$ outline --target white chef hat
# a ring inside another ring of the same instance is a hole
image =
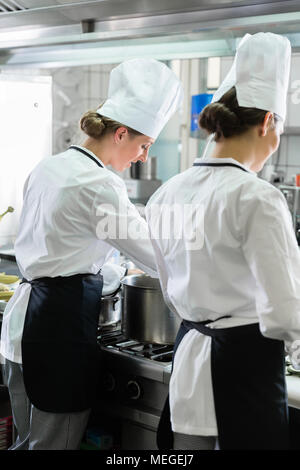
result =
[[[161,62],[153,59],[141,59],[131,59],[120,64],[111,71],[109,85],[108,98],[102,107],[97,110],[99,114],[114,120],[137,131],[155,140],[167,122],[180,105],[183,97],[183,91],[181,83],[171,69]]]
[[[286,106],[289,77],[291,54],[291,46],[288,39],[277,34],[261,32],[253,35],[247,34],[243,37],[238,46],[233,64],[229,72],[213,97],[212,102],[216,102],[231,88],[235,85],[237,99],[239,106],[259,109],[272,112],[276,114],[285,120],[286,114]]]

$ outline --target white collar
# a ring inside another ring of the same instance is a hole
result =
[[[226,158],[206,157],[199,157],[194,160],[194,163],[231,163],[237,165],[242,168],[244,169],[251,174],[257,176],[257,173],[249,169],[249,168],[238,161],[232,158]]]

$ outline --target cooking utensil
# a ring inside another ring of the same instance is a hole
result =
[[[10,206],[9,206],[5,212],[0,215],[0,222],[2,219],[7,213],[15,211],[14,210],[14,208]]]
[[[135,179],[150,180],[156,179],[157,167],[157,158],[155,157],[148,157],[147,161],[143,162],[139,161],[135,163],[132,163],[130,170],[130,172],[131,178]]]
[[[151,180],[156,179],[157,173],[157,158],[155,157],[148,157],[147,161],[143,163],[142,164],[140,168],[140,176],[139,174],[140,179],[145,180]]]
[[[100,327],[107,326],[118,323],[121,319],[121,301],[120,294],[113,294],[115,295],[105,296],[101,298],[101,307],[98,324]]]
[[[144,274],[125,276],[121,281],[122,285],[122,330],[127,338],[133,339],[141,342],[159,344],[174,344],[177,332],[181,321],[178,316],[169,310],[164,301],[163,296],[158,279],[151,278],[150,276]]]
[[[140,174],[142,163],[143,162],[137,161],[136,163],[132,163],[130,169],[130,174],[131,178],[136,179],[140,179]]]

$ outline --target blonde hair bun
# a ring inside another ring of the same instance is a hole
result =
[[[95,111],[87,111],[82,117],[80,121],[80,127],[82,131],[90,137],[97,139],[101,137],[104,131],[105,127],[105,125],[101,116]]]

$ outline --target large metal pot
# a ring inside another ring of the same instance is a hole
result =
[[[121,300],[120,293],[109,296],[105,296],[101,298],[101,307],[98,324],[101,327],[108,326],[117,323],[121,320]]]
[[[126,337],[132,339],[142,342],[162,344],[174,344],[177,332],[180,324],[180,320],[165,304],[158,279],[154,279],[149,276],[141,274],[142,275],[135,275],[127,276],[121,281],[122,285],[122,330]]]

